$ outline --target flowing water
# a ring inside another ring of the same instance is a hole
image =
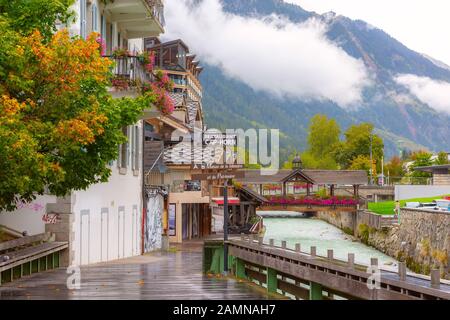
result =
[[[316,246],[317,250],[317,255],[327,256],[327,249],[333,249],[335,259],[347,260],[349,253],[355,253],[355,262],[370,265],[370,258],[378,258],[379,265],[386,269],[390,269],[396,266],[397,261],[390,257],[373,248],[353,240],[347,235],[339,229],[321,220],[310,218],[268,218],[265,211],[264,224],[266,227],[266,232],[264,238],[264,242],[269,242],[269,239],[275,239],[275,245],[281,246],[281,241],[286,241],[287,247],[295,249],[295,243],[300,243],[302,252],[309,252],[311,246]]]

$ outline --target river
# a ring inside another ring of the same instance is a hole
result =
[[[281,241],[286,241],[287,247],[294,249],[296,243],[301,243],[301,251],[305,252],[309,252],[311,246],[316,246],[317,250],[317,255],[327,256],[327,249],[334,249],[334,258],[347,260],[348,253],[355,253],[355,262],[370,265],[370,258],[378,258],[379,264],[384,269],[390,269],[397,266],[397,261],[392,258],[373,248],[353,240],[347,235],[339,229],[321,220],[312,218],[268,218],[265,211],[264,224],[266,227],[266,232],[264,238],[264,242],[269,242],[269,239],[274,239],[276,245],[281,246]]]

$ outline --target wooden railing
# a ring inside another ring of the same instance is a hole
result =
[[[39,235],[28,236],[0,243],[0,284],[9,282],[34,273],[56,268],[61,265],[60,253],[68,248],[68,242],[54,242],[54,235],[48,233],[38,234]]]
[[[396,215],[390,216],[386,216],[363,210],[359,210],[357,213],[357,218],[356,225],[363,224],[365,224],[371,228],[375,228],[375,229],[379,230],[385,227],[389,227],[390,226],[398,223],[398,218]]]
[[[269,243],[263,243],[262,239],[250,238],[227,242],[230,259],[228,265],[232,272],[237,278],[254,282],[265,287],[269,293],[280,294],[299,299],[333,299],[337,298],[383,300],[411,299],[415,300],[426,299],[450,299],[450,282],[440,279],[439,269],[433,269],[430,277],[407,272],[406,265],[403,261],[398,263],[398,271],[385,270],[378,266],[377,258],[372,258],[369,265],[355,264],[355,255],[349,252],[347,261],[335,258],[332,250],[327,250],[327,256],[319,256],[316,251],[316,247],[311,247],[309,252],[305,252],[299,244],[295,244],[295,249],[287,248],[285,240],[280,247],[274,246],[274,240],[270,239]],[[222,269],[210,270],[220,266],[220,255],[224,253],[219,243],[214,244],[205,241],[205,250],[210,249],[209,253],[204,251],[205,272],[220,272]],[[369,268],[379,271],[378,283],[372,283],[373,273]]]

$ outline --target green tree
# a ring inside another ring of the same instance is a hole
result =
[[[429,166],[433,165],[432,154],[427,151],[422,150],[420,151],[413,152],[410,159],[414,161],[410,167],[410,172],[409,176],[414,177],[431,177],[431,173],[414,170],[415,168],[425,166]]]
[[[435,162],[435,164],[440,165],[444,165],[449,163],[448,156],[447,152],[442,151],[438,153],[438,156]]]
[[[371,139],[372,137],[372,158],[375,163],[379,163],[378,159],[381,159],[383,155],[384,145],[382,138],[373,133],[374,126],[370,123],[360,123],[362,124],[350,126],[345,133],[345,140],[335,150],[335,156],[337,161],[343,169],[349,168],[352,164],[353,160],[360,156],[367,156],[369,159],[370,153]]]
[[[68,22],[73,17],[73,13],[68,9],[76,0],[13,0],[0,0],[0,15],[9,22],[11,28],[23,35],[28,35],[38,29],[46,41],[50,40],[53,34],[56,30],[56,21],[63,24]]]
[[[309,127],[307,140],[308,142],[308,148],[305,152],[301,153],[301,157],[304,168],[313,169],[337,169],[337,164],[334,158],[334,150],[339,144],[340,127],[334,119],[330,119],[325,115],[321,114],[317,114],[311,118]],[[298,153],[293,153],[289,158],[286,165],[290,166],[293,158]]]
[[[393,177],[400,177],[404,176],[405,173],[403,167],[403,161],[397,156],[393,156],[385,166],[384,168],[385,174],[388,174]]]
[[[327,155],[320,159],[313,156],[308,151],[301,153],[295,151],[290,154],[287,161],[283,163],[282,169],[292,169],[292,161],[297,154],[299,154],[302,161],[302,167],[306,169],[322,169],[331,170],[336,169],[336,163],[331,155]]]
[[[368,174],[370,173],[371,163],[370,164],[370,159],[368,156],[364,155],[358,155],[357,157],[353,159],[348,169],[353,170],[366,170]],[[373,162],[372,166],[373,174],[374,178],[376,175],[376,167]]]
[[[162,110],[167,104],[166,99],[162,99],[162,89],[169,83],[162,81],[158,85],[161,90],[155,93],[151,88],[137,98],[112,99],[106,88],[110,85],[111,60],[101,57],[96,34],[89,35],[89,39],[71,38],[66,30],[55,33],[48,38],[45,34],[53,30],[50,26],[59,15],[56,11],[42,12],[33,6],[38,2],[45,6],[46,1],[12,1],[18,8],[14,8],[5,1],[0,2],[0,191],[0,209],[14,210],[19,202],[29,202],[47,188],[54,194],[60,196],[75,190],[85,189],[91,184],[107,181],[111,173],[108,163],[117,158],[118,145],[126,140],[121,128],[135,123],[145,107],[156,106]],[[39,28],[29,33],[24,19],[32,15],[27,11],[31,8],[36,9],[33,16],[43,20],[43,24],[31,19],[30,26]],[[53,3],[70,3],[65,1],[47,1]],[[23,14],[18,10],[22,8]]]
[[[308,152],[314,157],[318,159],[322,158],[324,156],[328,156],[332,154],[336,146],[339,142],[340,128],[336,120],[332,119],[328,119],[326,115],[321,114],[317,114],[311,118],[309,128],[307,140],[308,142]]]

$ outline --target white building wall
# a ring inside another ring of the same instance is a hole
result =
[[[108,182],[93,185],[86,190],[75,192],[75,202],[73,208],[74,218],[72,228],[72,250],[73,258],[72,265],[83,265],[124,258],[141,254],[142,230],[142,213],[143,209],[142,192],[142,168],[137,172],[132,170],[132,152],[128,152],[129,165],[125,173],[123,169],[119,170],[116,160],[112,167],[112,174]],[[139,145],[139,159],[142,159],[141,145]],[[130,135],[129,140],[130,146],[134,145]],[[142,126],[139,122],[140,133],[142,133]]]
[[[428,197],[439,196],[450,194],[450,186],[438,185],[395,185],[395,200],[404,200],[408,199]]]
[[[3,225],[20,232],[26,231],[29,236],[33,235],[40,234],[45,232],[45,224],[42,218],[46,212],[46,203],[56,203],[56,196],[48,195],[43,195],[41,196],[37,196],[35,200],[30,203],[20,205],[18,209],[12,212],[0,212],[0,225]]]

